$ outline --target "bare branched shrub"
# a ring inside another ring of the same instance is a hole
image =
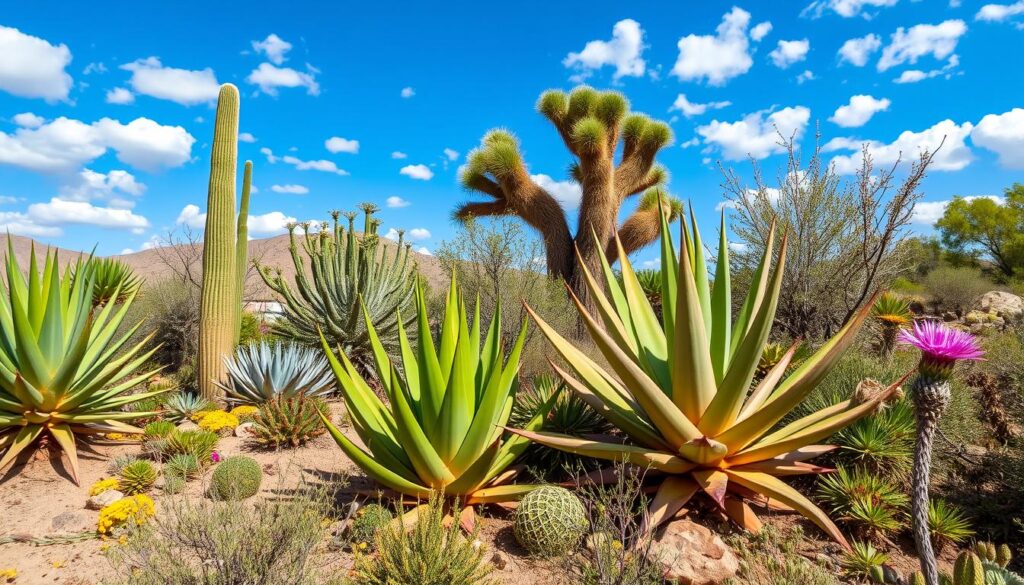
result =
[[[886,169],[876,169],[869,151],[865,145],[860,167],[851,181],[844,180],[834,167],[822,160],[823,148],[818,141],[805,166],[793,138],[779,137],[788,154],[787,163],[778,176],[778,188],[768,186],[754,160],[754,188],[748,188],[735,170],[723,168],[726,195],[735,211],[732,227],[743,247],[736,255],[741,270],[736,280],[749,275],[762,253],[773,219],[790,235],[785,277],[776,320],[789,336],[811,338],[831,336],[877,288],[885,286],[908,268],[908,258],[901,246],[916,203],[922,196],[919,187],[934,156],[933,152],[923,151],[904,173],[899,160]]]

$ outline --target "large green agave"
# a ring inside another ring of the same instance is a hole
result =
[[[398,326],[402,368],[392,362],[377,336],[368,314],[366,318],[377,371],[390,405],[383,404],[343,350],[336,358],[324,338],[323,343],[356,432],[366,447],[364,451],[323,418],[330,433],[348,457],[372,479],[399,494],[425,500],[434,490],[461,501],[463,524],[472,524],[472,505],[516,500],[536,486],[509,484],[518,471],[508,467],[530,445],[528,440],[515,436],[503,438],[518,385],[520,358],[526,336],[525,322],[506,360],[501,347],[502,331],[500,311],[496,311],[481,347],[481,321],[478,302],[472,324],[453,278],[437,347],[433,341],[422,286],[416,286],[418,348],[411,347],[404,326]],[[558,393],[554,394],[524,428],[538,429]]]
[[[71,277],[73,271],[89,275],[87,266],[80,263],[61,274],[56,253],[48,252],[41,274],[38,269],[34,247],[31,253],[27,283],[9,243],[6,266],[7,294],[0,302],[0,450],[5,451],[0,463],[1,470],[45,432],[52,437],[68,457],[73,480],[78,483],[76,436],[109,432],[142,433],[139,429],[122,421],[155,415],[149,412],[124,412],[121,407],[158,395],[166,390],[127,395],[128,390],[145,382],[160,370],[137,375],[133,374],[156,350],[141,352],[149,337],[132,346],[124,347],[141,323],[115,337],[134,297],[133,292],[119,305],[111,303],[93,311],[93,277],[75,279]]]
[[[813,389],[850,344],[870,309],[870,304],[800,365],[787,373],[795,346],[751,389],[751,385],[775,315],[784,267],[786,243],[783,236],[777,267],[770,271],[774,251],[774,226],[744,303],[733,320],[728,246],[723,218],[713,289],[709,282],[701,238],[691,211],[691,229],[682,223],[684,245],[678,259],[666,222],[662,220],[661,257],[663,324],[658,320],[620,243],[621,285],[605,259],[602,266],[608,292],[581,263],[597,316],[593,316],[576,298],[576,304],[593,341],[612,368],[608,372],[531,311],[542,332],[568,365],[568,371],[555,368],[570,387],[628,436],[633,444],[609,443],[544,432],[512,431],[544,445],[590,457],[626,461],[649,468],[661,483],[651,504],[648,524],[651,528],[673,517],[696,493],[703,491],[735,522],[755,532],[761,525],[749,504],[795,509],[843,544],[848,545],[830,518],[806,498],[778,478],[786,476],[829,471],[806,462],[834,447],[815,444],[873,410],[897,390],[895,385],[869,396],[858,396],[776,428],[779,423]]]

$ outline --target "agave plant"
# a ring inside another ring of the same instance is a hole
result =
[[[140,288],[142,281],[126,263],[113,258],[91,258],[82,265],[82,274],[87,274],[93,281],[92,303],[96,306],[101,306],[111,302],[120,303],[132,295]],[[74,273],[77,277],[77,269]]]
[[[503,430],[511,411],[517,387],[520,358],[526,336],[526,322],[506,359],[501,347],[502,331],[500,312],[496,310],[481,347],[479,302],[471,324],[453,277],[437,346],[432,339],[423,288],[416,286],[418,348],[411,347],[403,325],[398,327],[402,368],[388,358],[367,312],[367,327],[374,352],[375,367],[389,401],[387,406],[379,399],[343,350],[335,358],[324,338],[322,342],[351,417],[351,424],[367,449],[360,448],[321,415],[328,430],[347,456],[374,480],[398,494],[424,499],[436,490],[464,505],[460,518],[468,529],[474,522],[472,505],[515,500],[536,486],[507,484],[517,473],[507,468],[530,444],[522,437],[503,438]],[[553,395],[526,426],[529,430],[538,428],[557,395]]]
[[[880,295],[872,307],[871,313],[873,318],[877,322],[880,329],[878,344],[878,350],[880,355],[887,358],[892,355],[895,348],[899,331],[913,321],[913,315],[911,311],[909,302],[902,296],[890,292],[886,292]]]
[[[399,314],[411,315],[414,263],[410,261],[409,248],[400,235],[396,252],[389,252],[386,246],[381,246],[377,230],[380,222],[373,215],[377,208],[371,204],[365,204],[363,234],[356,236],[354,213],[344,214],[348,221],[347,230],[339,224],[340,212],[332,212],[333,228],[325,222],[317,233],[307,224],[303,224],[304,235],[301,245],[309,264],[300,254],[294,226],[290,230],[290,250],[295,269],[295,289],[282,278],[281,271],[259,266],[259,272],[267,285],[285,299],[285,318],[274,322],[272,329],[277,335],[308,345],[318,346],[321,335],[325,336],[333,347],[340,348],[363,373],[371,371],[372,357],[367,327],[363,323],[363,311],[368,312],[382,346],[392,357],[397,353]]]
[[[540,329],[569,368],[555,368],[569,386],[630,438],[633,444],[608,443],[552,433],[517,430],[513,432],[550,447],[609,460],[623,460],[658,471],[661,481],[650,507],[648,529],[673,517],[697,492],[705,492],[732,520],[755,532],[761,525],[750,506],[769,499],[804,514],[844,546],[849,545],[827,515],[779,477],[829,471],[806,462],[834,447],[816,443],[873,411],[897,390],[897,384],[869,396],[863,394],[779,426],[779,422],[811,392],[854,339],[870,308],[860,310],[839,332],[793,370],[787,373],[796,345],[751,389],[751,385],[773,321],[783,278],[786,237],[776,251],[774,225],[746,298],[734,320],[732,313],[728,246],[723,216],[713,291],[709,283],[701,238],[692,212],[690,228],[683,222],[683,245],[678,258],[666,222],[662,220],[661,263],[664,321],[660,324],[619,241],[622,281],[620,286],[606,259],[601,259],[607,290],[585,269],[583,274],[596,311],[596,317],[573,297],[591,339],[612,368],[609,372],[558,333],[530,309]],[[770,265],[773,256],[780,259],[773,272]]]
[[[159,370],[136,375],[136,371],[156,350],[142,351],[149,337],[134,345],[125,345],[140,325],[129,327],[124,333],[117,334],[135,295],[128,295],[118,308],[112,303],[93,311],[93,277],[72,279],[73,267],[61,274],[56,253],[47,252],[42,272],[38,270],[35,249],[31,253],[27,282],[9,244],[6,266],[7,294],[0,302],[0,449],[4,454],[0,461],[0,469],[4,468],[45,432],[52,437],[69,459],[72,479],[78,484],[77,436],[108,432],[139,433],[143,431],[123,421],[155,414],[143,412],[126,412],[121,408],[159,394],[164,390],[131,394],[127,391],[153,377]]]
[[[293,397],[300,394],[308,396],[325,396],[333,390],[333,380],[326,360],[317,349],[290,343],[262,343],[240,347],[234,355],[225,359],[228,377],[227,384],[215,383],[226,392],[229,401],[240,404],[261,404],[279,396]]]
[[[165,411],[164,416],[169,420],[177,423],[192,419],[197,414],[212,407],[211,403],[197,394],[182,390],[170,396],[164,404]]]

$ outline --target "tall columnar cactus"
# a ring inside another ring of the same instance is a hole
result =
[[[260,275],[269,287],[285,300],[285,318],[274,323],[274,331],[281,336],[310,345],[319,345],[322,330],[332,349],[341,349],[363,374],[371,372],[372,352],[367,321],[372,324],[385,352],[394,357],[399,347],[399,320],[406,326],[414,315],[414,264],[401,234],[395,252],[380,244],[379,222],[373,215],[378,208],[370,203],[361,206],[364,213],[363,236],[357,236],[354,213],[345,214],[348,224],[347,229],[339,222],[340,212],[332,212],[333,225],[323,223],[319,232],[314,232],[309,224],[303,224],[304,236],[298,236],[293,225],[290,234],[290,250],[295,269],[294,289],[284,279],[280,270],[258,265]]]
[[[950,380],[956,360],[979,360],[983,354],[974,337],[968,333],[951,329],[934,322],[926,322],[922,324],[915,323],[913,330],[900,332],[899,340],[919,348],[922,353],[917,376],[912,385],[912,397],[915,405],[917,424],[917,433],[912,474],[912,516],[914,537],[925,581],[929,585],[939,585],[938,570],[928,528],[929,485],[932,443],[939,420],[951,398]]]
[[[252,168],[252,161],[246,161],[244,167],[241,201],[237,221],[235,268],[237,277],[236,301],[236,314],[234,344],[237,345],[240,339],[241,327],[241,321],[244,298],[246,276],[248,265],[248,236],[247,221],[251,186]]]
[[[238,318],[238,287],[236,267],[236,215],[235,200],[239,106],[239,92],[233,84],[225,84],[221,88],[218,100],[213,143],[211,149],[211,162],[202,264],[203,274],[201,297],[198,361],[198,384],[202,395],[209,399],[216,399],[221,395],[216,383],[225,377],[224,356],[230,355],[234,347],[236,322]]]

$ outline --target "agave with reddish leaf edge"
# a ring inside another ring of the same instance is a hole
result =
[[[93,309],[93,277],[74,279],[70,275],[79,268],[81,274],[91,274],[80,264],[60,273],[56,252],[48,252],[42,272],[38,271],[34,247],[31,252],[27,283],[9,243],[6,266],[7,294],[0,298],[0,449],[4,454],[0,461],[0,469],[4,468],[46,431],[69,458],[71,478],[78,484],[77,436],[109,432],[138,433],[143,431],[122,421],[156,415],[152,412],[125,412],[122,407],[157,395],[167,390],[129,394],[129,390],[153,377],[160,369],[136,375],[136,371],[156,350],[142,351],[149,337],[132,346],[124,347],[142,322],[115,336],[136,295],[132,291],[119,306],[109,302],[101,308]]]
[[[336,357],[324,338],[322,344],[351,417],[353,427],[367,449],[360,448],[323,417],[327,429],[346,455],[374,481],[394,492],[417,499],[427,499],[433,491],[441,492],[448,500],[457,499],[464,507],[459,518],[468,529],[474,522],[472,505],[517,500],[536,486],[510,484],[517,470],[508,468],[530,444],[524,437],[503,437],[518,386],[520,358],[526,335],[526,321],[506,360],[501,346],[502,330],[500,311],[496,310],[481,347],[481,321],[478,301],[472,323],[453,277],[437,346],[432,339],[423,286],[416,284],[418,348],[410,345],[402,320],[398,319],[401,368],[392,362],[377,335],[369,314],[365,315],[377,375],[390,402],[387,406],[380,400],[343,350]],[[525,426],[530,430],[539,428],[558,395],[556,391]]]
[[[816,443],[876,409],[897,390],[897,384],[872,393],[864,393],[776,428],[786,415],[805,398],[842,355],[870,311],[871,302],[813,354],[789,372],[796,345],[751,389],[752,382],[774,319],[784,269],[786,242],[784,235],[774,271],[770,265],[775,253],[774,225],[747,295],[734,320],[732,316],[728,244],[723,216],[713,290],[709,283],[701,238],[691,210],[691,226],[682,225],[684,243],[678,259],[666,222],[662,221],[661,260],[664,323],[659,323],[619,242],[622,285],[605,260],[602,265],[607,290],[581,264],[597,315],[591,315],[578,299],[574,299],[590,336],[612,369],[605,370],[530,310],[541,331],[569,366],[556,369],[569,386],[630,438],[631,445],[615,444],[522,429],[512,431],[546,446],[592,457],[625,461],[651,469],[660,484],[650,506],[649,530],[670,519],[698,492],[704,492],[737,524],[755,532],[761,525],[749,504],[768,504],[797,510],[846,547],[848,543],[827,515],[779,477],[831,471],[806,462],[835,447]]]

